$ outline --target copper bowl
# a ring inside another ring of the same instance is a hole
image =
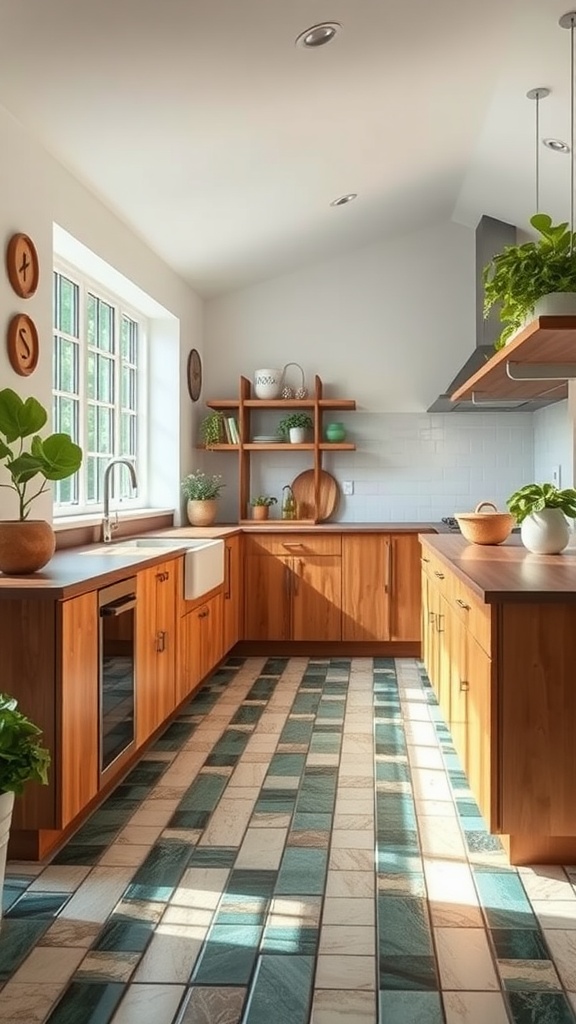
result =
[[[502,543],[510,534],[515,524],[515,518],[510,513],[498,511],[493,502],[483,501],[478,504],[473,513],[460,513],[455,515],[462,534],[468,541],[481,545],[494,545]],[[485,508],[489,508],[493,511],[481,511]]]

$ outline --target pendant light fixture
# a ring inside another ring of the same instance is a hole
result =
[[[574,196],[575,174],[574,136],[575,128],[574,122],[575,108],[575,43],[576,11],[572,11],[565,14],[558,20],[561,27],[570,31],[570,147],[571,163],[570,186],[570,254],[572,254],[574,245]]]
[[[539,159],[540,133],[539,120],[539,105],[541,100],[545,98],[550,94],[550,90],[544,87],[539,87],[528,91],[527,96],[529,99],[535,101],[535,212],[540,213],[540,182]]]

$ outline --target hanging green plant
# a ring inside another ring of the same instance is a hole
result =
[[[201,421],[199,429],[202,442],[206,447],[226,442],[226,438],[224,423],[224,416],[222,412],[214,411],[209,414]]]

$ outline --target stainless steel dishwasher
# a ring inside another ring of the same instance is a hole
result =
[[[129,578],[98,591],[99,616],[99,723],[100,779],[105,782],[109,772],[119,766],[117,762],[126,760],[135,747],[135,704],[136,618],[136,578]]]

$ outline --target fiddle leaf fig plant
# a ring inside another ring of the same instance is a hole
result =
[[[0,460],[8,471],[12,482],[0,485],[13,490],[18,494],[20,520],[27,520],[32,502],[48,489],[47,481],[59,481],[72,475],[80,468],[82,461],[82,449],[65,433],[54,433],[43,439],[37,434],[46,424],[48,417],[47,411],[36,398],[30,397],[23,401],[12,389],[6,388],[0,391]],[[39,488],[31,495],[28,490],[28,484],[37,477],[45,478]],[[24,443],[26,438],[32,438],[27,450]]]
[[[496,349],[502,348],[513,334],[522,327],[534,312],[536,302],[545,295],[553,293],[576,292],[576,258],[575,239],[566,222],[554,225],[549,215],[538,213],[531,217],[530,223],[540,236],[538,240],[518,245],[505,246],[501,253],[497,254],[483,270],[484,294],[484,316],[487,317],[494,306],[500,304],[500,320],[505,325],[495,344]]]
[[[576,518],[576,490],[572,488],[567,488],[560,490],[550,483],[538,484],[534,483],[525,486],[516,491],[507,499],[506,503],[510,512],[520,525],[527,516],[541,511],[546,508],[559,508],[567,518]]]

